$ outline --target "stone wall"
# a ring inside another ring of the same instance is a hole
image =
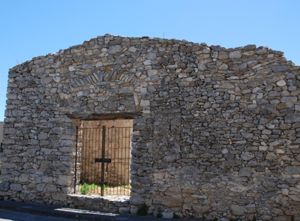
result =
[[[3,122],[0,122],[0,145],[2,143],[3,139]]]
[[[300,89],[300,68],[285,59],[282,52],[252,45],[228,49],[220,47],[175,40],[118,37],[107,35],[91,40],[57,53],[35,58],[11,69],[9,75],[8,95],[4,135],[4,150],[2,156],[1,196],[5,198],[39,202],[66,204],[68,193],[72,192],[73,181],[71,172],[74,166],[75,130],[73,119],[100,119],[118,116],[134,118],[131,172],[131,190],[130,204],[132,213],[145,204],[151,214],[205,217],[211,218],[222,217],[241,217],[245,220],[252,220],[254,216],[262,220],[286,220],[299,219],[300,203]]]

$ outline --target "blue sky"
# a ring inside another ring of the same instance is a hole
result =
[[[73,45],[79,44],[88,39],[108,33],[116,35],[129,36],[145,36],[183,39],[199,43],[204,42],[210,45],[221,45],[227,47],[235,47],[250,44],[270,47],[276,50],[284,51],[287,58],[300,66],[300,0],[294,0],[157,0],[0,0],[0,122],[4,119],[8,69],[33,57],[55,52]]]

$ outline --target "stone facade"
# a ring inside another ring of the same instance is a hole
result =
[[[148,213],[157,214],[214,218],[221,217],[240,217],[246,220],[252,220],[254,216],[261,220],[285,220],[300,219],[300,89],[300,68],[285,59],[282,52],[252,45],[228,49],[218,46],[210,46],[183,41],[145,38],[130,38],[105,35],[57,53],[35,58],[11,69],[9,75],[8,95],[4,134],[4,144],[2,156],[1,198],[73,205],[68,194],[72,192],[75,142],[75,127],[72,119],[134,118],[132,142],[131,185],[130,210],[134,213],[141,207],[148,208]],[[83,200],[79,206],[84,207]]]
[[[0,145],[2,143],[3,139],[3,122],[0,122]]]

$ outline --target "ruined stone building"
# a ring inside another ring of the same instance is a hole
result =
[[[282,52],[252,45],[229,49],[184,41],[146,38],[130,38],[106,35],[56,53],[38,57],[12,68],[9,73],[7,108],[5,115],[3,150],[1,154],[1,174],[0,195],[2,199],[8,199],[47,203],[112,212],[139,212],[141,208],[154,215],[216,218],[220,217],[269,220],[300,220],[300,68],[284,58]]]

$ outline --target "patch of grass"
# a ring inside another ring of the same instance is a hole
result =
[[[103,187],[104,191],[113,192],[115,188],[116,189],[118,190],[115,190],[117,193],[119,188],[122,191],[130,191],[131,187],[131,185],[130,184],[115,186],[116,185],[111,185],[105,184],[101,185],[93,183],[81,183],[79,187],[79,192],[83,195],[95,194],[99,194],[101,191],[101,187]]]
[[[129,184],[125,185],[118,186],[125,189],[131,189],[131,185]]]
[[[84,195],[86,195],[90,193],[94,190],[98,188],[101,188],[99,185],[93,184],[84,183],[80,185],[80,193]]]

